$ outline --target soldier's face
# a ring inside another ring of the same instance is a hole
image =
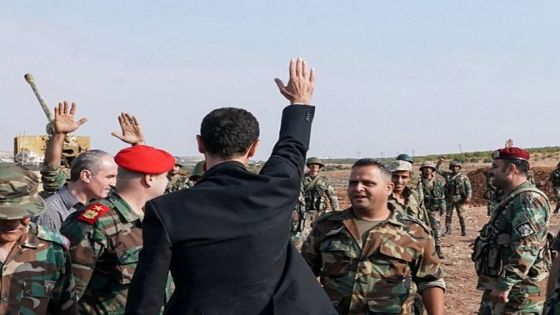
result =
[[[390,177],[381,172],[377,166],[363,166],[353,168],[351,172],[347,190],[350,201],[354,210],[361,211],[365,211],[369,212],[386,207],[388,197],[391,193],[393,189],[393,184],[391,181]]]
[[[460,168],[459,166],[453,165],[455,166],[451,166],[450,169],[453,174],[455,174],[459,172]]]
[[[176,164],[170,172],[168,172],[172,175],[175,175],[179,173],[181,166],[177,165]]]
[[[312,164],[308,165],[309,170],[309,174],[312,176],[315,176],[319,173],[320,169],[320,165],[318,164]]]
[[[503,160],[493,160],[491,168],[489,171],[492,176],[492,184],[498,188],[506,188],[511,181],[509,174],[509,171],[505,164]]]
[[[422,175],[423,177],[427,178],[431,178],[433,174],[433,169],[430,167],[425,167],[421,169]]]
[[[394,192],[399,193],[401,193],[407,186],[410,183],[411,179],[410,172],[406,171],[397,171],[392,173],[392,181],[394,185]]]
[[[103,157],[102,165],[101,169],[90,177],[90,180],[87,184],[88,190],[88,194],[90,199],[98,199],[107,197],[113,186],[115,186],[118,169],[117,165],[111,157]]]
[[[23,218],[25,219],[5,220],[0,220],[0,244],[4,244],[14,242],[19,240],[25,231],[30,222],[30,218]]]

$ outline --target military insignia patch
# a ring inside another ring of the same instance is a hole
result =
[[[535,231],[531,226],[529,223],[525,223],[516,227],[516,230],[521,237],[525,237],[531,235],[535,233]]]
[[[100,216],[101,216],[109,210],[110,210],[110,207],[100,203],[95,203],[93,204],[92,204],[84,210],[82,212],[77,218],[79,220],[86,223],[91,224],[95,223]]]

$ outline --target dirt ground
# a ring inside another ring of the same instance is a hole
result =
[[[477,314],[481,292],[476,290],[476,276],[473,264],[470,257],[472,251],[469,246],[473,242],[479,231],[488,219],[485,206],[476,205],[467,207],[466,211],[467,223],[467,236],[461,238],[457,215],[453,216],[452,235],[442,238],[443,251],[446,258],[442,260],[446,274],[445,279],[447,287],[446,296],[446,314]],[[332,180],[335,186],[339,200],[343,209],[350,206],[345,191],[350,170],[337,170],[322,173]],[[489,166],[485,165],[470,165],[465,167],[465,172],[474,179],[473,187],[474,191],[473,199],[478,200],[478,204],[482,203],[481,195],[484,187],[478,183],[484,183],[484,176],[481,169]],[[552,164],[534,167],[537,185],[540,186],[553,168]],[[553,234],[557,233],[560,227],[560,216],[556,215],[551,218],[550,230]],[[444,218],[442,218],[442,226],[444,226]]]

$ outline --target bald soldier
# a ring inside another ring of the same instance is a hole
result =
[[[126,303],[129,285],[136,268],[139,253],[143,245],[141,223],[144,216],[143,207],[147,201],[163,194],[168,182],[167,173],[173,168],[175,161],[172,155],[164,151],[145,145],[137,145],[121,150],[114,158],[119,167],[115,190],[107,197],[86,205],[83,210],[75,212],[67,218],[60,231],[70,240],[70,251],[73,269],[76,279],[76,289],[80,314],[123,314]]]
[[[1,279],[0,292],[1,297],[0,314],[55,314],[70,315],[77,314],[77,307],[74,289],[74,281],[68,249],[68,241],[57,232],[46,229],[31,222],[29,218],[44,211],[45,205],[38,193],[39,180],[34,173],[12,163],[0,163],[0,275]]]

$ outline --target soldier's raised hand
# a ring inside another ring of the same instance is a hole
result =
[[[119,124],[121,128],[121,134],[114,132],[110,134],[117,138],[126,143],[133,145],[140,144],[144,144],[144,138],[142,129],[135,116],[131,115],[127,113],[121,113],[118,117]]]
[[[286,86],[278,77],[274,79],[282,95],[286,97],[290,102],[292,104],[310,104],[311,98],[314,90],[315,72],[313,68],[309,69],[305,60],[300,57],[290,60],[289,73],[290,77]]]
[[[54,132],[60,134],[67,134],[75,131],[88,120],[86,118],[82,118],[76,121],[74,116],[77,109],[77,105],[72,102],[64,101],[59,103],[54,109],[54,119],[53,124],[54,128]]]

